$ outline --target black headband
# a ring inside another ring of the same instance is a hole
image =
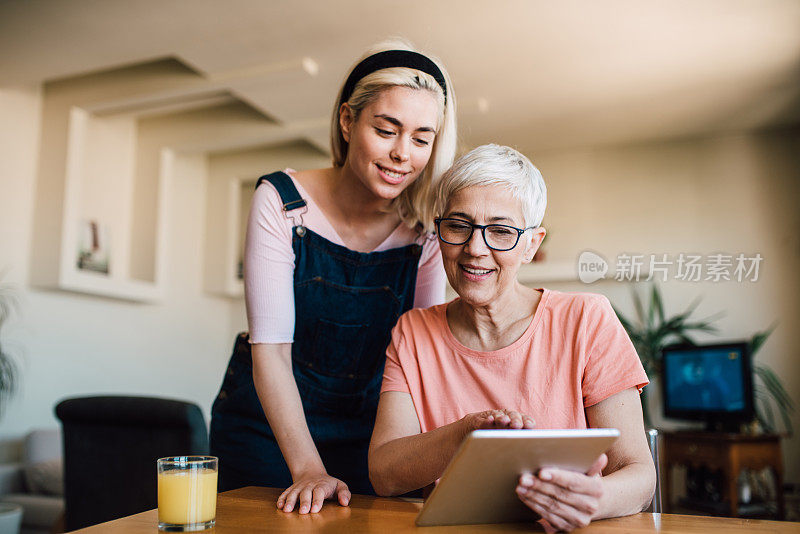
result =
[[[345,83],[342,93],[340,104],[348,101],[357,83],[366,76],[378,70],[396,67],[402,67],[415,69],[431,75],[442,89],[446,103],[447,95],[447,90],[444,76],[436,64],[426,56],[416,52],[404,50],[388,50],[371,55],[364,59],[352,70]]]

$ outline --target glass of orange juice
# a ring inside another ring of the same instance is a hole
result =
[[[158,501],[158,530],[179,532],[205,530],[215,525],[218,469],[218,458],[210,456],[176,456],[157,459]]]

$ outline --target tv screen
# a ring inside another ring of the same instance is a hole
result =
[[[665,348],[662,352],[664,396],[664,412],[667,417],[701,420],[712,422],[716,419],[723,419],[729,422],[744,422],[752,418],[753,408],[752,373],[747,343],[741,342],[723,344],[698,346],[688,345],[675,345]]]

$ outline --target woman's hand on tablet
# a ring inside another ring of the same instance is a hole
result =
[[[302,477],[279,496],[276,504],[278,508],[285,512],[292,512],[296,503],[299,514],[316,513],[321,510],[324,500],[336,497],[340,505],[348,506],[351,496],[348,486],[342,481],[326,474],[314,476]]]
[[[484,429],[531,429],[535,428],[535,421],[529,416],[513,410],[500,409],[498,410],[490,410],[469,414],[463,418],[467,427],[467,433],[473,430]]]
[[[608,462],[607,456],[603,453],[586,474],[555,468],[542,468],[536,475],[524,474],[520,477],[516,491],[521,501],[542,517],[545,528],[552,527],[553,531],[568,531],[587,526],[598,512],[603,491],[602,472]]]

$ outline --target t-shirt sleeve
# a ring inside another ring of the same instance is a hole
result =
[[[410,390],[401,361],[401,357],[408,349],[404,341],[403,328],[406,323],[401,316],[397,325],[393,328],[390,342],[386,352],[386,363],[385,363],[381,393],[388,391],[397,391],[410,393]]]
[[[633,345],[627,333],[615,313],[607,297],[598,297],[594,306],[588,306],[586,333],[588,337],[586,347],[586,361],[582,382],[582,390],[584,407],[592,406],[621,391],[636,386],[640,391],[649,381]]]
[[[416,283],[414,303],[413,308],[426,308],[440,304],[445,301],[446,278],[438,241],[434,239],[426,239],[420,259]]]
[[[293,288],[294,254],[291,244],[291,220],[286,218],[282,210],[282,203],[276,189],[268,181],[256,188],[248,217],[244,253],[244,274],[246,309],[251,343],[293,343],[295,313]]]

